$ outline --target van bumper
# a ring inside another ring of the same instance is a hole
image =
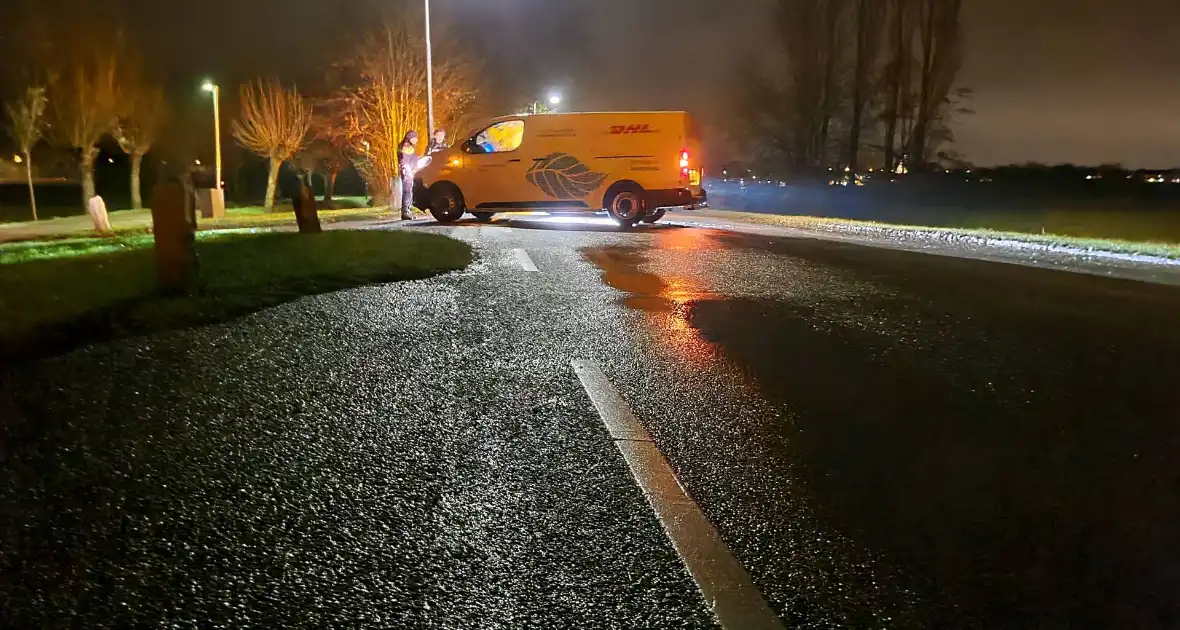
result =
[[[707,192],[702,188],[694,195],[690,189],[684,188],[677,189],[656,189],[644,191],[647,208],[702,207],[707,207]]]

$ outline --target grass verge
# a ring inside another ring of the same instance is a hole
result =
[[[1103,252],[1138,255],[1172,259],[1180,259],[1180,243],[1155,242],[1052,234],[1040,234],[981,228],[954,228],[906,225],[857,220],[790,215],[781,215],[711,209],[694,211],[692,215],[807,230],[842,233],[862,232],[885,236],[905,232],[951,240],[974,237],[986,241],[1010,241],[1077,250],[1083,252]]]
[[[373,283],[423,278],[466,267],[474,255],[469,245],[444,236],[402,231],[359,231],[337,230],[320,234],[224,232],[202,235],[197,244],[200,267],[200,289],[190,296],[164,296],[155,292],[155,271],[150,236],[64,241],[0,247],[0,359],[29,359],[60,352],[90,343],[226,320],[308,295]]]
[[[50,219],[0,224],[0,242],[40,241],[58,239],[72,239],[96,236],[88,214]],[[226,209],[226,216],[216,219],[198,219],[197,229],[203,231],[255,227],[281,227],[295,224],[293,209],[289,204],[278,204],[269,213],[259,206],[232,207]],[[320,222],[325,224],[346,221],[372,220],[391,216],[388,207],[364,207],[365,199],[348,197],[335,200],[336,209],[319,209]],[[107,237],[149,233],[151,226],[150,209],[113,211],[109,215],[112,231]]]

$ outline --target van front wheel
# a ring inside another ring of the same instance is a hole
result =
[[[462,195],[458,188],[449,182],[439,182],[429,188],[429,198],[430,212],[439,223],[452,223],[459,220],[466,210],[465,203]]]
[[[609,191],[607,197],[606,209],[611,218],[625,228],[630,228],[646,216],[646,206],[643,196],[643,189],[635,184],[618,184]]]

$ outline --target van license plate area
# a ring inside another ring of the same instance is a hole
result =
[[[694,186],[699,186],[701,182],[701,173],[699,169],[691,169],[689,172],[689,185]]]

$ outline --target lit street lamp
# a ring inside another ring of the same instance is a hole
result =
[[[215,188],[219,190],[222,188],[222,165],[220,135],[219,96],[219,86],[208,80],[203,84],[202,89],[212,94],[213,104],[215,135]]]
[[[557,106],[561,104],[563,100],[560,94],[556,92],[550,92],[547,98],[548,108],[546,111],[550,113],[556,111]],[[531,113],[535,115],[540,113],[541,107],[540,101],[533,101],[531,104]]]

